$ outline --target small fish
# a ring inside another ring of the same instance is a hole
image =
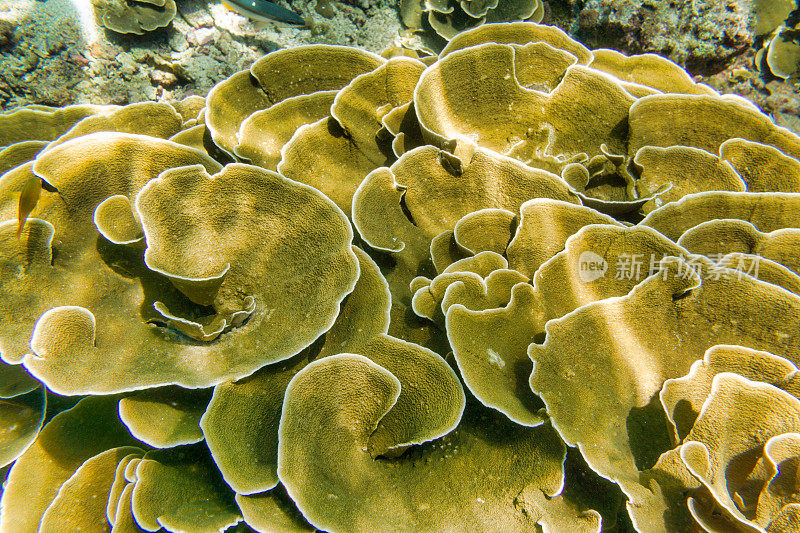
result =
[[[27,218],[37,205],[40,195],[42,187],[42,182],[40,178],[31,176],[22,188],[18,206],[18,226],[16,234],[17,238],[19,238],[26,222]]]
[[[298,14],[292,11],[267,0],[223,0],[223,5],[229,9],[249,18],[256,21],[265,22],[280,22],[295,25],[305,25],[305,20]]]

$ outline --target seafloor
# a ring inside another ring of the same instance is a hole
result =
[[[294,2],[294,8],[309,13],[324,26],[314,30],[272,25],[259,29],[247,19],[225,8],[218,1],[182,0],[177,3],[178,13],[169,26],[138,36],[134,34],[121,35],[95,26],[92,15],[77,7],[91,3],[69,0],[2,0],[0,4],[0,30],[4,37],[0,54],[0,103],[3,109],[33,103],[59,106],[74,103],[105,103],[122,104],[149,100],[170,101],[194,94],[205,95],[214,83],[248,66],[264,53],[283,47],[314,43],[353,45],[378,51],[396,41],[400,27],[396,6],[391,1],[337,3],[332,18],[326,19],[313,11],[314,1],[302,0]]]

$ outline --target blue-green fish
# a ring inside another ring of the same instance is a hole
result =
[[[267,0],[223,0],[223,5],[229,9],[249,18],[256,21],[276,21],[288,24],[297,25],[305,25],[304,19],[298,14],[292,11]]]

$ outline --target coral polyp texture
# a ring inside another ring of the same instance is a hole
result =
[[[117,106],[28,107],[0,114],[0,465],[10,468],[1,499],[0,530],[7,533],[79,531],[264,532],[486,531],[796,532],[800,514],[800,381],[800,137],[776,125],[744,98],[721,96],[663,57],[588,49],[555,27],[519,22],[482,25],[453,37],[437,59],[389,58],[347,47],[317,45],[277,51],[217,84],[205,99]],[[419,6],[443,16],[460,11],[490,22],[499,2],[421,2]],[[529,18],[538,3],[519,8]]]

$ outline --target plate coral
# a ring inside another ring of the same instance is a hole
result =
[[[588,49],[555,27],[526,22],[491,24],[498,1],[406,3],[450,23],[460,11],[482,24],[452,37],[438,58],[385,57],[354,48],[318,45],[276,51],[217,84],[205,98],[116,106],[28,107],[0,114],[0,462],[11,469],[0,502],[0,530],[7,533],[81,531],[260,532],[491,531],[791,532],[800,520],[800,383],[800,137],[776,124],[743,97],[721,96],[663,57]],[[537,2],[519,2],[522,18],[535,16]]]

